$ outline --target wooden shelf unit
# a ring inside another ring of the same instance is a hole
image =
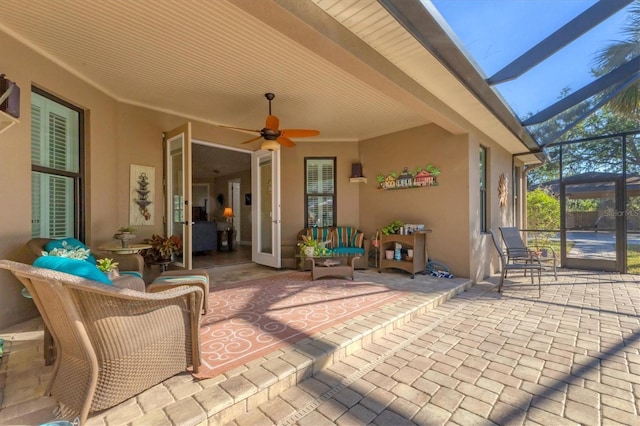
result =
[[[380,251],[379,272],[383,269],[388,268],[394,268],[403,270],[411,274],[413,279],[416,272],[425,272],[428,258],[426,234],[431,230],[426,230],[422,232],[418,232],[408,235],[390,234],[392,235],[381,235]],[[413,259],[409,260],[404,260],[386,259],[385,254],[386,250],[395,250],[395,243],[400,243],[404,249],[413,249]]]

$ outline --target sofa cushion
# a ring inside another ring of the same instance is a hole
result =
[[[334,239],[336,247],[363,247],[364,238],[364,234],[360,232],[355,228],[351,227],[337,227],[334,232]]]
[[[34,261],[33,265],[37,267],[44,268],[66,273],[105,284],[112,285],[112,283],[104,272],[103,272],[94,265],[84,260],[63,257],[51,256],[41,256]]]
[[[364,248],[352,247],[340,247],[332,249],[332,252],[337,254],[344,255],[348,255],[348,254],[352,255],[359,254],[364,256],[365,252]]]
[[[56,256],[52,252],[56,253],[54,249],[61,250],[71,251],[80,249],[89,252],[90,249],[82,242],[74,238],[68,237],[70,238],[56,239],[51,241],[46,244],[44,248],[47,253],[51,253],[51,255]],[[95,266],[97,262],[93,255],[89,253],[85,260]],[[70,255],[65,257],[71,257]]]
[[[318,241],[322,244],[323,247],[330,248],[332,244],[332,235],[333,227],[313,227],[311,228],[307,228],[305,233],[308,237]]]

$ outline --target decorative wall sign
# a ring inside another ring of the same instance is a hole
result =
[[[508,191],[507,180],[504,174],[505,173],[502,173],[499,178],[498,188],[499,202],[499,206],[504,208],[507,204],[508,196]]]
[[[154,225],[154,220],[153,209],[150,205],[154,203],[155,190],[155,168],[151,166],[146,166],[130,164],[130,225]]]
[[[404,167],[402,173],[398,174],[394,171],[387,175],[377,175],[377,181],[380,189],[384,190],[401,189],[415,188],[431,186],[436,186],[438,185],[436,177],[440,174],[440,169],[428,163],[425,167],[418,166],[413,171],[409,171],[408,167]]]

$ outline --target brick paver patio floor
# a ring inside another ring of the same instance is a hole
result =
[[[504,294],[495,291],[496,277],[482,283],[360,350],[343,361],[236,419],[232,424],[240,426],[250,425],[293,424],[316,426],[335,424],[344,425],[436,425],[440,424],[557,425],[571,424],[592,425],[611,424],[640,425],[640,288],[638,276],[562,270],[557,283],[545,276],[542,297],[537,298],[537,289],[526,279],[509,277]]]

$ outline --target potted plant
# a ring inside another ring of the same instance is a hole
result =
[[[300,254],[308,257],[313,256],[320,253],[320,249],[321,247],[319,241],[303,234],[302,238],[302,242],[298,243],[298,246]]]
[[[134,233],[136,230],[136,228],[129,226],[123,226],[118,229],[118,233]]]
[[[171,262],[173,258],[173,255],[182,254],[182,238],[178,235],[172,235],[167,237],[157,234],[153,234],[151,238],[145,240],[146,243],[151,245],[151,248],[145,250],[144,255],[145,263],[149,265],[162,262]]]
[[[384,235],[397,234],[398,234],[400,230],[404,225],[404,223],[398,220],[394,220],[389,224],[381,229],[381,231]]]
[[[96,266],[103,272],[111,279],[118,276],[118,270],[117,268],[119,264],[110,258],[96,259]]]
[[[373,247],[378,248],[380,247],[380,240],[379,231],[377,231],[371,235],[371,243]]]
[[[128,226],[121,226],[118,230],[114,235],[114,239],[121,241],[122,246],[123,248],[127,247],[129,240],[135,239],[134,231],[135,233],[135,228]]]

